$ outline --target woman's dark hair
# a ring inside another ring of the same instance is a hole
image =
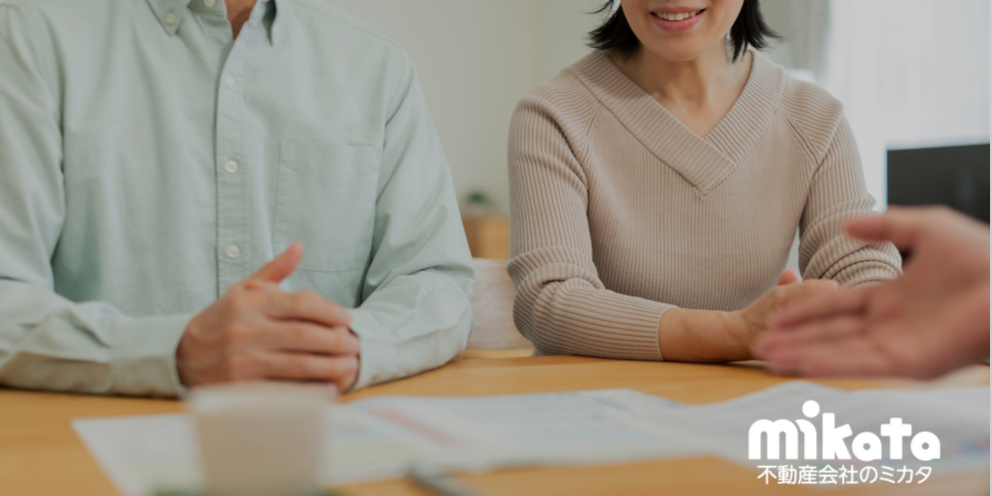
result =
[[[736,61],[743,52],[750,46],[760,50],[768,46],[768,38],[780,38],[764,21],[759,8],[759,0],[744,0],[741,10],[730,31],[730,38],[733,45],[733,55],[732,60]],[[599,50],[612,50],[624,57],[628,58],[634,55],[640,46],[640,42],[629,25],[621,6],[601,25],[590,32],[590,47]],[[607,0],[603,6],[593,13],[608,13],[613,9],[614,0]]]

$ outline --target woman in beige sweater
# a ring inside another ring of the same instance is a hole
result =
[[[763,47],[767,36],[774,36],[761,20],[757,0],[622,0],[622,6],[592,35],[595,51],[525,97],[514,112],[509,143],[511,194],[511,259],[507,267],[516,287],[515,324],[541,354],[573,354],[619,358],[695,361],[730,361],[750,358],[749,346],[781,305],[838,283],[847,286],[883,281],[899,275],[900,259],[892,244],[861,243],[842,235],[841,223],[852,216],[868,215],[874,201],[867,193],[854,139],[838,102],[822,89],[789,77],[783,69],[750,49]],[[801,232],[800,265],[806,283],[783,271],[797,226]]]

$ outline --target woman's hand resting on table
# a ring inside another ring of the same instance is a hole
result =
[[[665,360],[693,362],[722,362],[752,359],[750,347],[757,336],[768,329],[778,312],[790,305],[824,291],[829,291],[837,288],[837,282],[830,280],[810,280],[799,282],[797,276],[789,269],[782,273],[776,286],[744,309],[732,312],[675,308],[666,311],[659,325],[659,340],[660,352]]]

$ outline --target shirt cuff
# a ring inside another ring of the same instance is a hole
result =
[[[464,350],[472,319],[471,308],[466,302],[464,311],[459,315],[452,315],[449,323],[441,318],[413,323],[407,318],[397,327],[382,321],[381,312],[371,310],[351,309],[351,329],[360,339],[360,367],[358,379],[351,390],[355,390],[386,381],[405,377],[442,366]],[[429,332],[412,332],[426,329],[437,328]]]
[[[376,371],[381,369],[380,363],[385,359],[381,356],[384,347],[382,343],[376,339],[374,329],[380,327],[375,324],[373,315],[359,309],[353,309],[349,311],[351,318],[350,329],[360,338],[360,365],[358,377],[351,390],[357,390],[382,380],[377,377]]]
[[[186,390],[179,380],[175,355],[180,340],[189,322],[195,314],[181,314],[166,316],[146,317],[127,319],[117,325],[114,333],[115,341],[113,345],[112,366],[113,391],[120,394],[131,395],[175,397],[181,395]]]

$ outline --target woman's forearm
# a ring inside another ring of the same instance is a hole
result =
[[[749,348],[750,341],[747,337],[746,326],[739,312],[727,312],[711,310],[697,310],[678,308],[673,308],[666,311],[659,323],[659,345],[661,354],[664,360],[694,362],[723,362],[750,359],[751,355]]]

